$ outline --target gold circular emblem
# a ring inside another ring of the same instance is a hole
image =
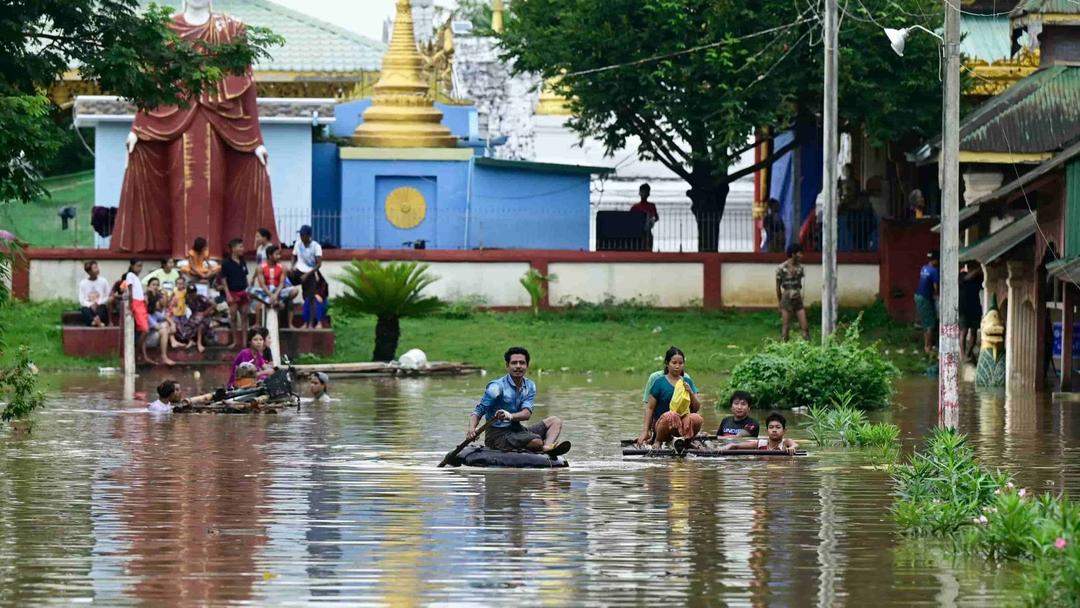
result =
[[[424,197],[420,191],[411,187],[399,187],[390,192],[385,199],[385,213],[388,220],[392,225],[400,229],[411,229],[422,223],[426,215],[426,203]]]

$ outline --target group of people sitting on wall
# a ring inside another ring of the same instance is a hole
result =
[[[488,383],[483,394],[469,417],[466,435],[468,441],[475,440],[483,429],[480,424],[482,418],[491,421],[485,432],[485,444],[488,448],[505,451],[525,451],[558,456],[567,453],[571,449],[570,441],[559,441],[563,424],[558,416],[549,416],[527,426],[523,423],[531,421],[537,392],[536,384],[526,376],[531,360],[529,350],[516,345],[504,353],[507,374]],[[648,379],[645,386],[643,428],[637,440],[638,445],[658,447],[666,443],[680,451],[697,438],[704,422],[697,387],[685,369],[685,354],[673,345],[664,355],[664,370],[654,372]],[[743,391],[735,391],[730,398],[731,415],[722,420],[715,435],[728,438],[720,450],[743,449],[795,452],[799,444],[785,436],[787,419],[777,413],[771,413],[765,420],[767,437],[759,437],[760,428],[758,422],[749,416],[751,396]]]
[[[292,327],[293,310],[298,301],[302,303],[301,322],[303,327],[318,328],[327,317],[328,285],[321,272],[323,249],[312,237],[312,227],[305,225],[299,231],[299,237],[294,244],[289,269],[281,261],[281,247],[272,243],[270,230],[261,227],[256,234],[255,269],[250,273],[245,257],[246,249],[241,238],[228,242],[226,256],[220,262],[210,257],[207,239],[197,237],[182,260],[164,259],[159,267],[143,276],[143,261],[132,258],[124,275],[112,285],[101,276],[98,262],[90,260],[83,265],[87,276],[78,285],[79,303],[86,326],[103,327],[119,321],[124,292],[130,291],[131,309],[137,334],[137,345],[146,362],[158,364],[147,352],[147,348],[160,348],[160,363],[173,366],[167,349],[194,348],[203,353],[208,342],[212,342],[214,327],[229,327],[227,347],[235,346],[236,332],[248,333],[250,316],[254,314],[257,324],[264,325],[267,311],[285,311],[286,327]]]

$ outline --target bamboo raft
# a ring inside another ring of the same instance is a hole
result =
[[[443,362],[430,362],[423,367],[415,369],[402,367],[398,362],[362,362],[360,363],[346,363],[315,365],[293,365],[292,367],[299,376],[308,376],[315,372],[323,372],[332,377],[376,377],[399,376],[403,377],[449,375],[463,375],[481,372],[481,368],[476,365],[465,363]]]
[[[783,450],[738,449],[721,450],[716,447],[710,447],[710,443],[727,441],[732,442],[744,441],[751,438],[744,437],[732,438],[710,435],[699,435],[691,441],[691,446],[681,452],[669,447],[654,448],[637,444],[636,439],[621,440],[622,455],[636,457],[656,457],[679,458],[688,456],[710,458],[735,457],[799,457],[808,455],[807,451],[798,448],[793,455]]]
[[[173,413],[212,413],[235,414],[276,414],[281,410],[287,408],[299,408],[299,399],[291,396],[283,399],[271,400],[269,396],[265,395],[256,396],[250,399],[227,399],[223,401],[212,401],[213,393],[191,398],[174,407]]]

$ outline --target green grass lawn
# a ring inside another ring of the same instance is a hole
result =
[[[0,203],[0,227],[10,231],[34,247],[92,247],[94,242],[93,231],[90,224],[92,208],[94,204],[94,176],[92,171],[78,173],[44,179],[44,185],[52,197],[39,199],[29,203],[7,202]],[[76,235],[75,225],[69,222],[69,230],[61,231],[61,221],[57,214],[60,209],[70,206],[76,207],[78,230]]]
[[[550,371],[587,372],[641,372],[659,369],[664,351],[673,344],[687,352],[688,369],[702,373],[725,373],[768,340],[779,337],[780,324],[777,312],[703,311],[666,311],[634,306],[584,306],[544,313],[537,317],[527,313],[473,312],[457,309],[441,315],[402,320],[399,354],[410,348],[422,348],[431,360],[474,362],[490,370],[502,369],[502,353],[510,345],[523,345],[531,350],[534,366]],[[70,357],[63,354],[59,320],[62,311],[73,309],[75,304],[55,301],[44,303],[15,303],[0,310],[0,322],[9,354],[19,343],[31,345],[35,361],[42,369],[94,368],[101,365],[116,365],[118,361]],[[930,362],[919,353],[917,333],[909,326],[890,322],[881,303],[862,311],[842,311],[841,324],[850,323],[861,312],[863,339],[878,342],[883,353],[905,372],[922,373]],[[336,355],[328,360],[303,356],[300,362],[357,362],[370,360],[374,336],[375,318],[335,315]],[[821,313],[816,309],[809,311],[813,328]]]

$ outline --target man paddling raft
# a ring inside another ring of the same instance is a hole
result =
[[[525,427],[521,422],[531,420],[536,392],[535,383],[525,376],[531,359],[529,353],[524,347],[510,347],[504,355],[508,373],[503,377],[488,384],[483,396],[470,417],[466,440],[473,441],[478,437],[477,427],[481,417],[494,421],[485,431],[485,444],[487,448],[504,451],[526,451],[536,453],[546,453],[553,458],[567,453],[571,447],[570,441],[556,442],[561,432],[562,422],[558,416],[550,416],[529,427]]]

